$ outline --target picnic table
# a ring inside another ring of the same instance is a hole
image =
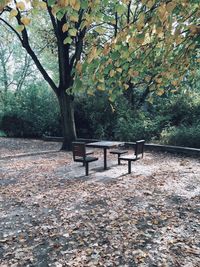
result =
[[[86,147],[97,148],[103,149],[104,153],[104,170],[108,169],[107,168],[107,149],[108,149],[120,146],[120,145],[124,145],[124,142],[108,141],[99,141],[97,142],[88,143],[87,142]]]

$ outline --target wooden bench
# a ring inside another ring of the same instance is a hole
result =
[[[85,167],[86,176],[88,176],[89,172],[89,163],[94,161],[98,160],[98,158],[89,156],[87,155],[92,153],[90,152],[87,153],[86,150],[85,143],[83,142],[73,142],[72,144],[73,156],[73,160],[76,162],[82,162]]]
[[[121,160],[128,161],[128,172],[130,175],[131,171],[131,162],[133,161],[140,160],[138,159],[143,158],[144,150],[144,146],[145,140],[138,140],[140,141],[136,141],[135,149],[135,153],[133,155],[131,154],[126,155],[122,156],[119,157],[120,162]]]

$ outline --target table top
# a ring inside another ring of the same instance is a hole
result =
[[[86,144],[87,147],[100,148],[112,148],[120,145],[124,145],[124,142],[108,141],[97,141],[99,142],[94,142]]]

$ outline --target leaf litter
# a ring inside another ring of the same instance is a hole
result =
[[[86,179],[84,168],[80,165],[73,162],[71,153],[62,152],[24,157],[14,157],[8,160],[1,160],[0,177],[0,266],[18,267],[22,266],[39,267],[51,266],[56,267],[72,266],[76,267],[87,266],[131,266],[175,266],[196,267],[200,265],[199,207],[200,159],[172,155],[165,153],[146,152],[144,159],[133,163],[131,175],[127,175],[127,164],[117,165],[117,159],[109,154],[108,161],[111,168],[103,172],[98,170],[103,164],[101,151],[96,151],[101,160],[90,166],[90,175]],[[33,143],[27,146],[28,153]],[[14,140],[12,140],[12,149],[14,149]],[[36,140],[33,146],[38,146]]]

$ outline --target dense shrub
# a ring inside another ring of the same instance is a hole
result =
[[[8,136],[23,137],[40,137],[44,134],[53,135],[61,135],[61,129],[59,119],[59,109],[56,97],[46,88],[37,85],[28,88],[22,91],[16,95],[10,91],[7,97],[6,105],[4,108],[4,113],[1,120],[1,129],[6,132]]]
[[[177,127],[173,126],[166,129],[161,133],[161,143],[178,146],[184,146],[189,147],[200,148],[200,121],[198,124],[190,126],[190,127],[182,125],[183,126]]]
[[[109,139],[113,139],[114,134],[113,132],[114,126],[116,122],[116,113],[113,112],[110,104],[106,95],[97,92],[95,97],[90,96],[84,97],[78,97],[75,102],[75,118],[77,131],[77,135],[80,137],[88,138]]]
[[[138,109],[134,109],[126,98],[122,97],[114,104],[115,112],[113,112],[108,101],[106,96],[102,95],[98,95],[97,97],[80,97],[75,106],[76,114],[76,123],[79,136],[87,138],[110,139],[128,141],[134,141],[140,139],[144,139],[148,141],[160,142],[168,144],[186,146],[192,146],[197,147],[198,145],[199,128],[195,124],[198,118],[200,118],[200,97],[198,94],[194,95],[185,93],[181,93],[170,97],[162,98],[157,98],[155,103],[152,105],[147,105]],[[192,142],[186,140],[188,139],[193,139]],[[196,128],[197,133],[194,132]],[[189,129],[187,134],[187,128]]]
[[[140,139],[174,145],[196,147],[200,147],[200,95],[197,90],[195,93],[184,91],[176,95],[157,97],[152,105],[147,103],[139,108],[131,105],[129,100],[125,97],[121,96],[112,106],[106,94],[97,92],[95,96],[79,96],[75,98],[75,117],[77,133],[78,137],[103,139],[112,140],[135,141]],[[40,137],[44,134],[58,136],[62,136],[60,122],[59,107],[56,98],[52,92],[42,85],[37,84],[22,91],[15,95],[12,91],[7,94],[6,99],[0,107],[0,130],[2,130],[4,135],[20,137]]]

